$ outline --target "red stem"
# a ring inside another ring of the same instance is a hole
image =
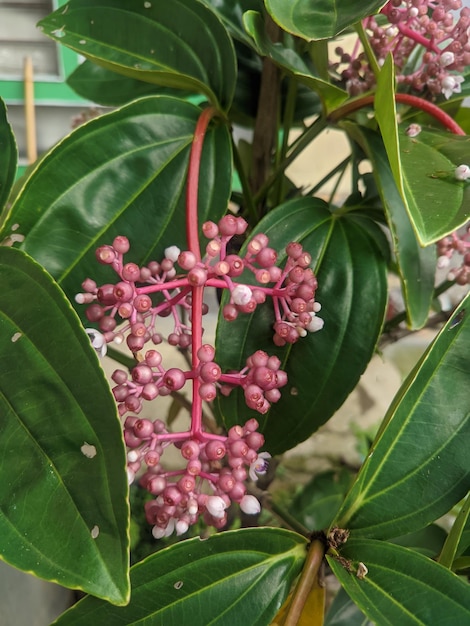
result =
[[[199,242],[198,223],[198,192],[201,157],[204,139],[207,128],[210,121],[217,111],[214,107],[207,107],[201,114],[196,125],[194,136],[189,159],[186,199],[186,228],[188,248],[196,256],[198,261],[201,259]]]
[[[419,97],[408,94],[397,93],[394,98],[397,102],[418,108],[431,115],[445,127],[453,133],[457,135],[466,135],[465,131],[446,113],[436,105]],[[368,95],[349,102],[332,112],[329,117],[330,120],[335,122],[352,112],[374,103],[375,99],[375,95]]]

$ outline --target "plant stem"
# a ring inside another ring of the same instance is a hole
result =
[[[277,142],[277,125],[280,84],[280,71],[269,57],[264,57],[257,113],[253,135],[252,152],[252,163],[250,181],[252,191],[256,194],[263,184],[272,165],[272,151]],[[269,16],[266,16],[266,35],[274,42],[279,41],[281,34],[281,30]],[[263,207],[258,207],[259,211]],[[262,197],[257,195],[258,199]]]
[[[318,117],[289,147],[286,157],[271,174],[257,192],[254,197],[255,203],[259,201],[276,181],[278,176],[288,167],[311,142],[315,138],[328,126],[328,120],[323,117]]]
[[[287,154],[290,129],[291,129],[294,117],[297,92],[297,82],[292,78],[288,78],[288,89],[284,113],[283,119],[282,136],[282,141],[278,157],[278,162],[276,165],[283,162]],[[285,182],[283,176],[279,176],[277,183],[276,206],[283,201],[284,191],[284,184]]]
[[[446,128],[456,135],[466,135],[465,131],[459,126],[455,120],[436,105],[419,97],[408,94],[400,93],[396,93],[395,98],[396,102],[418,108],[432,116]],[[339,107],[329,115],[328,119],[332,122],[336,122],[353,112],[370,105],[375,102],[375,95],[367,95],[350,101]]]
[[[313,591],[315,587],[322,587],[319,579],[320,573],[320,568],[322,564],[325,552],[325,544],[319,539],[314,539],[310,545],[307,553],[307,557],[299,580],[294,591],[291,602],[287,610],[284,621],[284,626],[296,626],[298,623],[309,595]]]
[[[278,504],[274,501],[270,499],[267,507],[283,522],[292,530],[306,537],[310,537],[311,533],[308,529],[304,526],[283,507]]]
[[[201,260],[199,241],[198,208],[198,197],[199,177],[202,149],[206,131],[210,121],[217,111],[214,107],[209,107],[203,110],[196,125],[193,141],[191,148],[189,160],[186,197],[186,231],[187,235],[188,249],[193,252],[198,260]]]

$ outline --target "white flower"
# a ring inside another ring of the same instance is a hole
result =
[[[181,252],[181,251],[177,246],[173,245],[165,249],[164,254],[165,258],[166,258],[174,262],[176,262]]]
[[[450,51],[446,51],[441,54],[439,61],[440,64],[444,67],[448,66],[454,63],[455,58],[454,54]]]
[[[187,532],[189,525],[185,520],[179,519],[176,523],[176,535],[179,536]]]
[[[206,504],[206,508],[209,513],[215,518],[219,519],[223,517],[225,513],[226,505],[225,501],[219,496],[209,496]]]
[[[271,455],[267,452],[260,452],[255,461],[251,463],[249,470],[249,476],[251,480],[255,482],[258,478],[258,476],[266,474],[269,465],[267,459],[271,458]]]
[[[246,285],[238,285],[232,290],[231,294],[234,304],[243,306],[249,303],[253,295],[251,289]]]
[[[245,495],[240,502],[240,509],[246,514],[252,514],[252,515],[260,513],[261,507],[260,502],[252,495]]]
[[[470,168],[468,165],[462,164],[455,168],[454,173],[455,178],[460,181],[464,181],[470,178]]]
[[[85,328],[85,332],[89,335],[93,348],[95,349],[99,356],[104,357],[107,351],[107,345],[103,334],[96,330],[91,328]]]
[[[464,80],[464,77],[460,76],[449,75],[442,80],[441,85],[441,91],[445,97],[447,99],[451,97],[453,93],[461,93],[461,84]]]
[[[322,329],[324,325],[324,320],[315,315],[316,316],[312,316],[312,319],[306,327],[306,329],[310,332],[316,332]]]

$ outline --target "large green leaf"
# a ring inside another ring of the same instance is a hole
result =
[[[249,355],[260,349],[272,354],[278,354],[289,377],[289,384],[282,389],[282,399],[272,407],[266,415],[258,417],[265,436],[267,449],[272,453],[280,453],[303,441],[333,414],[356,385],[372,355],[381,329],[386,303],[385,256],[388,244],[380,228],[372,221],[353,212],[341,215],[330,212],[326,203],[317,198],[303,198],[283,204],[268,214],[259,224],[254,232],[263,232],[269,237],[271,246],[278,250],[280,264],[285,260],[285,246],[292,241],[299,241],[312,256],[312,264],[318,277],[317,297],[323,308],[320,315],[326,321],[323,329],[300,340],[290,348],[276,348],[272,340],[273,309],[269,300],[251,315],[241,315],[232,323],[219,318],[216,346],[217,359],[223,369],[242,369]],[[243,394],[237,389],[227,397],[218,398],[218,410],[228,426],[242,422],[244,417],[254,413],[246,407]]]
[[[422,528],[448,511],[466,494],[470,487],[470,466],[468,462],[468,438],[470,434],[470,397],[468,390],[470,375],[470,358],[468,347],[470,340],[470,295],[468,295],[409,376],[397,394],[366,460],[336,519],[335,525],[354,531],[354,536],[381,538],[395,537]]]
[[[17,162],[17,149],[15,140],[12,129],[7,118],[6,106],[0,97],[0,213],[7,200],[15,178]]]
[[[84,60],[67,79],[67,84],[80,96],[95,103],[106,106],[120,106],[140,97],[156,94],[161,94],[163,88],[156,85],[133,78],[129,78],[113,71],[109,70],[90,61]]]
[[[329,609],[325,619],[324,626],[374,626],[373,623],[368,620],[356,604],[352,601],[344,590],[344,588],[340,588],[339,592],[336,595]]]
[[[341,557],[350,561],[353,572],[349,572],[337,561],[332,557],[328,558],[329,563],[345,590],[361,609],[373,622],[381,625],[420,626],[451,626],[470,623],[470,588],[468,584],[450,571],[424,556],[403,547],[376,540],[349,539],[340,551]],[[360,562],[369,570],[362,579],[354,574]]]
[[[400,274],[407,315],[407,321],[410,328],[421,328],[427,321],[434,293],[434,287],[436,267],[436,254],[435,245],[424,248],[419,244],[404,203],[393,176],[381,136],[370,129],[349,122],[342,124],[350,137],[361,145],[373,165],[373,172],[386,214],[391,234],[396,260]]]
[[[294,75],[298,81],[317,92],[325,104],[327,111],[338,106],[348,98],[348,94],[343,90],[314,75],[298,53],[291,48],[285,46],[281,43],[273,43],[266,34],[264,24],[260,14],[254,11],[249,11],[244,14],[243,21],[248,34],[253,38],[257,51],[262,55],[269,56],[278,66]]]
[[[155,96],[142,99],[110,114],[104,115],[80,127],[56,146],[44,159],[28,180],[14,203],[4,229],[7,235],[12,224],[19,224],[18,231],[26,236],[22,248],[42,264],[56,279],[71,298],[78,291],[84,278],[90,276],[99,282],[109,282],[109,269],[96,263],[94,251],[98,245],[111,243],[116,234],[127,235],[131,242],[131,250],[127,260],[141,263],[161,259],[164,249],[172,244],[186,249],[185,224],[185,179],[193,134],[201,109],[189,103],[172,98]],[[229,135],[225,126],[215,123],[208,131],[205,139],[200,177],[207,184],[199,186],[200,220],[217,219],[225,212],[231,188],[231,148]]]
[[[252,40],[246,34],[243,24],[243,14],[252,10],[262,12],[264,5],[262,0],[202,0],[203,3],[211,7],[219,16],[234,39],[248,46],[252,47]]]
[[[94,62],[131,78],[160,85],[179,88],[204,94],[216,106],[228,109],[232,100],[236,78],[236,61],[232,41],[222,23],[213,11],[197,0],[157,0],[137,2],[133,0],[71,0],[70,2],[39,22],[39,26],[46,34]]]
[[[467,183],[456,180],[454,174],[455,167],[468,162],[470,138],[453,135],[442,131],[422,130],[420,134],[413,138],[406,134],[406,125],[399,127],[400,151],[404,185],[409,214],[418,237],[424,245],[431,243],[458,229],[470,219],[470,187]]]
[[[361,0],[361,2],[351,2],[351,0],[288,0],[265,0],[267,9],[274,20],[285,30],[293,34],[308,40],[324,39],[333,37],[353,24],[366,17],[375,14],[386,3],[382,0]]]
[[[353,477],[349,469],[343,468],[339,470],[330,470],[317,475],[298,493],[289,505],[289,513],[301,522],[307,528],[313,531],[317,531],[328,528],[332,521],[353,481]]]
[[[306,540],[297,534],[279,529],[259,528],[221,533],[203,541],[197,538],[178,543],[149,557],[131,568],[132,597],[129,606],[117,608],[91,597],[85,598],[55,622],[56,626],[87,626],[94,624],[105,626],[148,624],[154,626],[182,625],[186,624],[222,626],[264,626],[270,623],[285,599],[292,583],[302,567],[306,551]]]
[[[2,295],[0,309],[0,456],[2,463],[0,486],[0,554],[3,559],[18,568],[68,587],[77,588],[117,604],[125,604],[129,596],[128,563],[128,511],[125,449],[115,404],[93,348],[79,321],[62,292],[47,273],[23,252],[10,248],[0,248],[0,287]]]
[[[468,160],[469,138],[450,135],[441,131],[420,132],[417,136],[410,136],[407,131],[408,124],[397,125],[396,111],[394,95],[395,85],[393,58],[389,55],[378,77],[375,109],[383,140],[395,181],[418,238],[423,245],[430,244],[465,224],[470,218],[470,192],[466,183],[455,180],[454,169]]]

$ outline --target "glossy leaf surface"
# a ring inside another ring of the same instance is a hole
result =
[[[432,624],[443,626],[452,626],[456,624],[467,624],[470,620],[470,588],[468,584],[445,568],[430,559],[403,547],[375,540],[349,539],[340,551],[341,557],[351,561],[353,572],[349,573],[342,565],[329,556],[328,561],[334,572],[349,595],[372,621],[379,624],[399,624],[405,626],[421,626]],[[363,563],[369,572],[361,579],[354,574],[359,563]]]
[[[281,391],[281,399],[264,415],[257,416],[266,439],[266,447],[272,453],[280,453],[304,440],[333,414],[354,387],[372,355],[380,330],[386,304],[385,261],[388,245],[380,229],[370,220],[355,214],[333,215],[321,199],[307,198],[287,203],[270,212],[259,224],[254,233],[263,232],[269,237],[270,245],[279,251],[279,263],[283,265],[286,245],[292,241],[299,241],[312,256],[312,266],[317,274],[319,286],[316,297],[323,307],[320,316],[326,321],[323,329],[300,340],[291,347],[277,348],[272,341],[274,316],[270,299],[251,315],[241,315],[233,322],[219,321],[216,345],[217,359],[223,370],[244,368],[247,357],[260,348],[271,354],[277,354],[282,361],[281,369],[287,370],[289,382]],[[218,398],[218,410],[227,426],[242,423],[244,418],[253,415],[245,403],[243,394],[237,389],[228,396]]]
[[[18,231],[27,237],[21,246],[52,274],[71,298],[81,290],[80,285],[87,276],[93,277],[98,283],[109,282],[114,275],[109,268],[97,264],[94,251],[99,245],[110,244],[117,235],[130,236],[131,250],[125,259],[139,264],[162,259],[164,249],[172,244],[186,249],[185,220],[185,182],[190,148],[200,109],[192,104],[168,97],[147,97],[116,111],[100,117],[79,128],[60,143],[47,155],[27,182],[13,206],[4,230],[7,235],[12,224],[19,224]],[[217,219],[225,212],[231,188],[231,145],[226,128],[215,123],[206,133],[201,168],[201,178],[206,184],[199,186],[200,223],[207,219]]]
[[[56,626],[88,626],[95,623],[104,626],[143,624],[166,626],[170,624],[207,624],[222,626],[264,626],[270,623],[286,596],[305,559],[306,540],[297,534],[279,529],[257,528],[221,533],[203,541],[197,538],[178,543],[151,556],[131,568],[131,580],[132,592],[130,604],[122,608],[112,607],[94,598],[85,598],[55,622]]]
[[[343,500],[352,483],[353,477],[350,471],[345,468],[337,471],[331,470],[317,475],[298,493],[289,506],[289,513],[311,531],[318,531],[329,527]]]
[[[317,92],[324,102],[328,110],[332,109],[339,105],[346,100],[348,96],[345,91],[329,83],[314,75],[298,53],[291,48],[284,46],[280,43],[273,43],[266,34],[264,24],[260,14],[254,11],[249,11],[244,15],[243,19],[246,30],[253,39],[259,54],[269,56],[278,66],[294,75],[298,81]]]
[[[323,39],[334,36],[363,18],[376,13],[386,3],[382,0],[367,0],[359,2],[352,2],[348,0],[323,0],[312,2],[312,0],[291,0],[287,2],[283,0],[266,0],[266,8],[274,20],[285,30],[293,34],[308,40]]]
[[[0,483],[0,549],[2,558],[16,567],[46,579],[102,597],[116,604],[125,604],[129,593],[128,570],[128,492],[125,465],[126,461],[121,428],[114,401],[94,350],[64,295],[47,273],[23,252],[9,248],[0,248],[0,285],[2,296],[0,307],[0,405],[0,457],[2,461],[2,479]]]
[[[418,238],[423,245],[430,244],[465,224],[470,217],[470,192],[466,183],[455,180],[454,169],[459,165],[466,162],[470,140],[466,137],[457,136],[441,131],[423,131],[412,137],[407,132],[408,124],[397,125],[395,101],[394,96],[395,83],[392,57],[389,55],[378,77],[375,104],[376,115],[393,175]]]
[[[456,180],[454,174],[455,168],[467,162],[470,145],[470,138],[454,135],[441,131],[422,130],[418,136],[413,138],[406,135],[406,124],[399,127],[400,151],[406,197],[410,216],[418,237],[424,245],[434,242],[465,224],[470,218],[470,187],[468,183]]]
[[[389,227],[392,235],[392,239],[396,260],[400,274],[407,315],[407,321],[410,328],[420,328],[426,323],[433,298],[436,266],[436,251],[434,245],[424,248],[419,244],[405,205],[394,179],[381,136],[377,133],[367,128],[355,124],[347,123],[343,125],[351,138],[359,143],[364,150],[373,165],[373,172],[386,214]]]
[[[3,207],[6,202],[15,178],[17,159],[17,149],[15,140],[12,129],[8,121],[6,107],[2,99],[0,97],[0,216]]]
[[[108,69],[116,71],[128,77],[163,86],[174,87],[205,94],[214,105],[228,110],[232,99],[236,78],[236,61],[232,41],[225,28],[214,12],[198,1],[192,0],[172,0],[171,5],[165,0],[153,0],[149,2],[137,2],[130,0],[73,0],[39,22],[39,26],[49,36],[89,59]]]
[[[129,78],[113,71],[109,70],[85,59],[73,72],[67,79],[67,83],[78,95],[95,103],[106,106],[121,106],[140,97],[161,93],[162,87],[133,78]]]
[[[464,497],[470,487],[470,471],[467,442],[470,435],[470,397],[467,384],[470,379],[470,359],[468,348],[470,336],[469,294],[404,383],[394,399],[371,451],[361,470],[336,519],[335,525],[352,530],[356,537],[388,538],[411,532],[425,526],[447,512]]]
[[[325,619],[324,626],[374,626],[354,602],[349,597],[342,587],[336,595],[329,609]]]

